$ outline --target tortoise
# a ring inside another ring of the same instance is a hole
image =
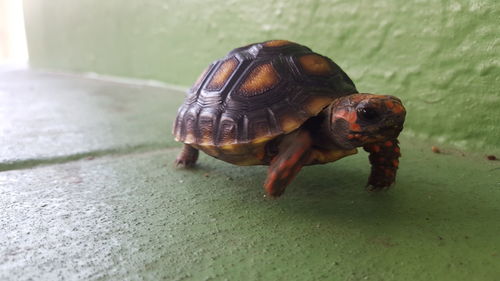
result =
[[[195,165],[200,150],[211,156],[236,165],[269,165],[268,174],[264,184],[265,191],[272,197],[281,196],[286,187],[299,172],[303,166],[328,163],[358,152],[356,147],[363,147],[369,154],[371,170],[367,186],[368,190],[376,191],[389,187],[394,183],[401,153],[397,138],[403,127],[406,111],[400,99],[389,95],[378,95],[358,92],[353,82],[341,68],[329,58],[313,52],[310,48],[287,40],[271,40],[234,49],[223,58],[210,64],[191,87],[184,102],[179,108],[173,131],[176,140],[185,144],[175,161],[176,166],[189,168]]]

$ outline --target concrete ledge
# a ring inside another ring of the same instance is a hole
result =
[[[91,156],[94,151],[126,151],[150,146],[154,148],[165,147],[173,144],[170,131],[177,108],[185,96],[181,91],[157,87],[135,85],[108,82],[68,75],[23,70],[19,71],[3,72],[0,76],[0,113],[2,124],[2,134],[0,138],[0,171],[33,163],[43,160],[56,162],[75,155]]]

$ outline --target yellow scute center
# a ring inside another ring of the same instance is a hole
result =
[[[307,72],[311,74],[320,75],[330,74],[332,71],[331,67],[328,61],[324,58],[323,57],[316,54],[308,54],[310,55],[305,55],[299,58],[299,61],[302,66],[305,70]]]
[[[252,70],[245,81],[241,86],[239,90],[243,96],[252,96],[257,95],[263,93],[271,88],[279,82],[279,77],[277,73],[271,64],[264,64],[258,66]]]
[[[287,45],[293,43],[287,40],[273,40],[271,41],[265,42],[263,45],[267,47],[279,47]]]
[[[213,90],[217,90],[222,88],[222,87],[229,78],[234,71],[238,64],[238,60],[235,57],[228,59],[221,64],[211,79],[208,85],[207,86],[208,89]]]

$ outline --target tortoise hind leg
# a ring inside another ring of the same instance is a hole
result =
[[[178,167],[190,168],[194,166],[198,158],[199,152],[199,150],[187,144],[184,144],[184,146],[182,150],[177,157],[175,161],[175,165]]]
[[[264,185],[265,190],[271,197],[277,197],[283,194],[287,186],[294,178],[298,174],[302,167],[308,163],[310,159],[312,141],[310,135],[307,131],[300,131],[289,135],[284,139],[280,145],[278,154],[272,160],[268,170],[268,175]]]

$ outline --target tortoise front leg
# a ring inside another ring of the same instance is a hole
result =
[[[175,160],[175,165],[178,167],[190,168],[194,166],[198,158],[199,152],[199,150],[187,144],[184,144],[184,146],[182,150]]]
[[[396,174],[399,165],[400,149],[398,145],[398,139],[390,140],[383,143],[372,144],[364,146],[365,151],[370,152],[369,159],[372,166],[370,175],[367,186],[368,190],[373,191],[378,191],[391,186],[395,182]]]
[[[298,173],[304,165],[306,165],[310,158],[312,140],[308,131],[302,130],[284,137],[285,138],[279,146],[279,152],[272,160],[268,170],[268,175],[263,187],[266,190],[267,194],[273,197],[277,197],[283,194],[286,188]]]

